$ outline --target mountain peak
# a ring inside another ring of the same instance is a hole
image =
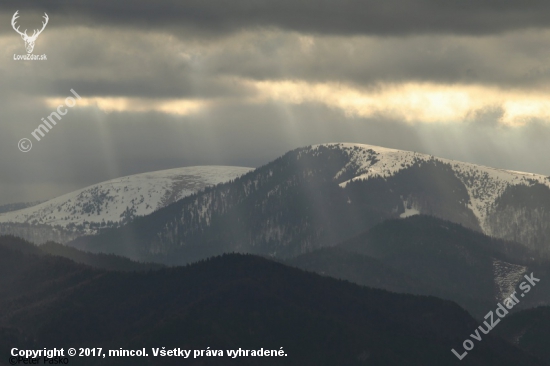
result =
[[[34,233],[40,231],[65,233],[56,238],[48,234],[43,239],[27,237],[27,239],[40,242],[55,240],[64,242],[77,236],[96,233],[102,229],[122,226],[136,217],[146,215],[209,186],[228,181],[248,172],[253,168],[226,166],[192,166],[137,174],[113,179],[86,187],[50,200],[35,206],[16,211],[0,214],[0,232],[14,234],[25,237],[25,228],[32,224]]]
[[[431,161],[436,161],[448,165],[466,188],[470,197],[469,207],[477,218],[484,232],[490,233],[490,229],[485,223],[488,211],[497,198],[501,196],[506,189],[512,186],[519,185],[530,186],[537,183],[550,188],[550,181],[549,177],[538,174],[495,168],[448,159],[435,157],[431,155],[415,152],[364,144],[350,143],[328,143],[309,146],[303,149],[314,151],[322,147],[330,149],[338,149],[346,153],[349,157],[349,162],[334,178],[338,178],[343,172],[349,171],[349,166],[354,166],[355,173],[353,177],[340,183],[341,188],[353,181],[369,179],[375,177],[387,178],[393,176],[398,172],[416,165]]]

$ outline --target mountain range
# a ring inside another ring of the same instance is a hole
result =
[[[418,153],[357,144],[323,144],[294,150],[275,160],[230,182],[202,190],[115,230],[107,230],[99,235],[82,237],[68,244],[89,251],[114,253],[141,260],[151,260],[171,264],[182,264],[226,252],[245,252],[284,258],[303,254],[322,247],[329,247],[360,234],[387,219],[402,218],[419,213],[441,218],[491,236],[519,243],[539,256],[549,257],[550,251],[547,240],[550,236],[550,178],[540,175],[492,168],[444,159]]]
[[[33,254],[28,244],[14,245],[0,237],[0,354],[8,355],[14,345],[21,349],[100,347],[104,350],[133,349],[147,348],[150,357],[78,357],[78,365],[180,365],[184,363],[200,365],[408,365],[544,366],[545,361],[492,334],[484,335],[474,348],[461,362],[450,350],[458,348],[478,324],[468,313],[452,302],[430,297],[399,294],[368,288],[306,272],[252,255],[228,254],[188,266],[137,273],[98,270],[55,256]],[[179,357],[153,358],[151,348],[191,350],[215,350],[217,356],[186,359]],[[228,357],[226,351],[241,348],[247,350],[283,350],[285,356],[271,357]]]
[[[95,234],[106,228],[117,228],[131,221],[138,216],[146,215],[208,186],[231,180],[251,170],[252,168],[224,166],[194,166],[144,173],[114,179],[84,188],[27,208],[0,213],[0,234],[13,234],[39,244],[49,241],[64,243],[79,236]]]
[[[225,349],[283,348],[291,359],[264,358],[262,364],[285,365],[369,365],[549,365],[550,359],[545,347],[550,299],[550,257],[548,218],[550,211],[550,179],[540,175],[491,168],[404,151],[357,144],[325,144],[296,149],[257,169],[228,167],[193,167],[131,176],[100,184],[34,206],[0,214],[0,231],[34,240],[38,246],[14,236],[0,236],[0,345],[16,343],[31,348],[69,345],[113,348],[171,347]],[[518,291],[519,284],[530,274],[542,280],[505,317],[499,329],[484,337],[462,362],[449,350],[460,349],[491,309]],[[258,364],[255,359],[202,359],[189,364]],[[103,364],[147,364],[150,359],[105,360]],[[170,359],[162,362],[178,364],[180,360]],[[90,358],[82,364],[98,364]]]

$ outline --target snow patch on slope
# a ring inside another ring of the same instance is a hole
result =
[[[400,214],[400,218],[405,218],[416,215],[420,214],[420,211],[414,208],[407,208],[405,205],[405,210],[404,212]]]
[[[493,259],[493,269],[496,287],[497,287],[497,294],[496,296],[498,301],[501,301],[510,296],[515,290],[516,286],[520,281],[523,276],[527,271],[527,267],[508,263],[501,261],[497,259]]]

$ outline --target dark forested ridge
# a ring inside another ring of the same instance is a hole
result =
[[[122,271],[145,271],[159,269],[165,267],[161,264],[155,263],[146,263],[136,262],[124,257],[111,254],[97,253],[90,253],[78,250],[78,249],[52,242],[48,242],[38,247],[41,251],[47,254],[58,256],[70,259],[76,262],[100,269]]]
[[[519,244],[489,237],[448,221],[422,215],[418,215],[404,219],[389,220],[356,237],[334,247],[321,249],[288,260],[288,264],[329,276],[345,279],[359,284],[393,291],[436,296],[457,302],[480,319],[499,301],[520,284],[524,274],[533,272],[545,280],[521,302],[515,310],[550,303],[550,274],[550,263],[539,259],[533,252]]]
[[[497,236],[503,236],[515,241],[523,243],[529,247],[541,253],[547,253],[550,241],[550,189],[545,185],[533,181],[530,186],[519,185],[508,187],[498,199],[496,200],[491,209],[492,214],[488,218],[487,225],[489,234]]]
[[[537,308],[522,311],[504,319],[496,332],[501,335],[512,343],[517,345],[529,352],[541,358],[550,364],[550,349],[548,346],[548,341],[550,338],[550,307],[541,306]]]
[[[396,294],[380,290],[371,289],[305,272],[254,256],[232,254],[214,258],[190,266],[138,273],[109,272],[91,269],[62,258],[36,254],[0,244],[0,353],[7,355],[9,347],[103,347],[107,349],[136,349],[156,347],[178,347],[189,349],[276,349],[283,347],[288,356],[284,358],[263,357],[260,364],[256,358],[204,358],[187,361],[191,365],[366,365],[469,365],[490,366],[545,365],[512,345],[490,335],[485,337],[464,360],[460,361],[449,351],[460,346],[478,324],[465,311],[453,303],[435,298]],[[124,365],[181,365],[183,360],[175,358],[141,358],[95,359],[90,357],[78,359],[79,364]]]
[[[20,238],[12,236],[0,236],[0,243],[5,248],[9,248],[26,253],[38,255],[48,255],[66,258],[78,263],[100,269],[119,271],[146,271],[159,269],[165,267],[157,263],[146,263],[136,262],[124,257],[111,254],[95,253],[90,253],[82,251],[56,243],[52,242],[37,246]]]

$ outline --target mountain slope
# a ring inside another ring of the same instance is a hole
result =
[[[78,363],[84,365],[115,365],[182,364],[181,357],[152,358],[150,347],[223,350],[242,349],[284,349],[287,357],[262,357],[261,365],[415,365],[430,366],[451,365],[516,366],[545,365],[515,347],[491,335],[486,336],[464,360],[459,361],[450,350],[458,347],[478,325],[466,312],[453,303],[433,298],[393,294],[307,273],[253,256],[227,255],[186,267],[161,270],[148,273],[121,273],[92,270],[63,259],[29,254],[3,247],[0,242],[0,352],[6,355],[13,340],[26,339],[28,349],[41,349],[45,347],[102,347],[106,349],[149,349],[150,357],[97,358],[91,357],[79,358]],[[241,357],[233,359],[227,357],[204,357],[185,361],[197,365],[258,365],[257,357]]]
[[[550,233],[547,222],[543,220],[550,211],[550,205],[544,197],[550,197],[549,181],[547,177],[490,168],[452,161],[415,153],[357,144],[326,144],[294,150],[232,182],[218,186],[188,197],[126,226],[95,238],[81,238],[70,244],[89,251],[110,252],[143,260],[152,260],[170,263],[186,263],[217,254],[234,251],[282,257],[291,257],[322,247],[331,246],[361,233],[386,219],[404,217],[416,212],[439,217],[488,234],[519,242],[543,255],[549,255],[550,249],[543,239]],[[505,230],[509,223],[501,218],[503,204],[516,208],[523,202],[507,198],[516,187],[522,187],[533,195],[532,204],[519,212],[515,222],[522,222],[526,227],[522,232]],[[529,225],[528,218],[536,214],[539,219]]]
[[[338,247],[322,248],[281,262],[282,263],[305,270],[317,273],[321,275],[350,281],[364,286],[383,289],[394,292],[427,295],[435,295],[436,289],[431,287],[428,282],[405,273],[369,256],[358,253],[345,250],[337,246]]]
[[[550,307],[537,307],[539,308],[526,310],[506,317],[495,331],[500,335],[512,343],[550,363],[550,350],[548,347],[548,341],[550,338]]]
[[[143,263],[132,261],[127,258],[111,254],[95,253],[91,253],[80,251],[76,249],[53,242],[49,242],[39,246],[36,245],[17,237],[11,236],[0,236],[0,243],[4,248],[38,256],[55,256],[69,259],[77,263],[83,264],[94,268],[115,271],[149,271],[164,268],[165,266],[155,263]]]
[[[102,229],[119,227],[131,221],[136,217],[148,214],[208,186],[231,180],[251,170],[250,168],[223,166],[198,166],[165,170],[122,177],[97,184],[56,198],[26,209],[0,214],[0,234],[12,234],[40,244],[50,240],[62,243],[85,234],[96,234]]]
[[[519,244],[491,238],[453,223],[432,217],[419,215],[399,220],[389,220],[376,226],[369,231],[332,248],[324,248],[287,260],[288,264],[329,276],[348,280],[359,284],[393,291],[435,296],[454,301],[481,319],[491,308],[514,292],[527,274],[534,273],[540,278],[550,278],[550,263],[536,260],[532,253]],[[541,282],[513,311],[550,303],[550,286]]]

